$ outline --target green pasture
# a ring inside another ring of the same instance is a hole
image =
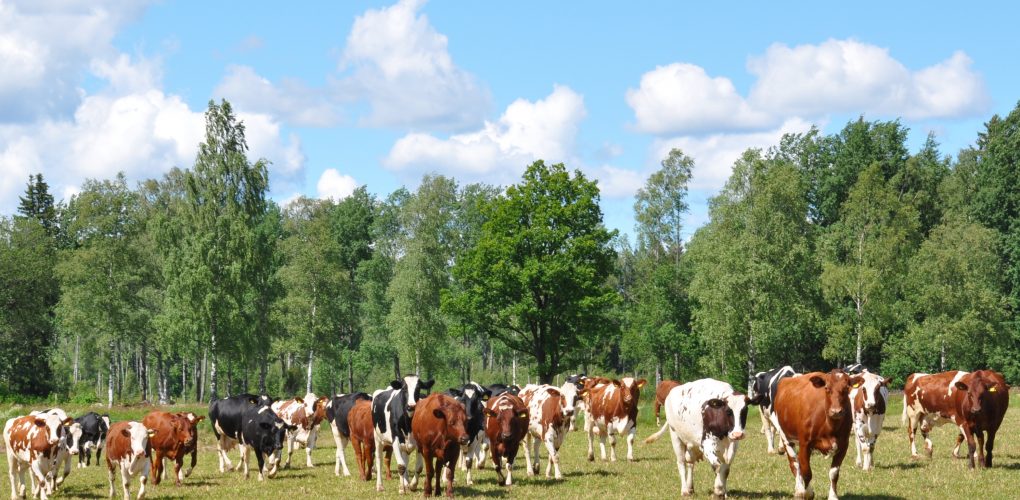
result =
[[[995,467],[989,470],[968,470],[966,460],[952,458],[951,451],[956,433],[949,425],[934,430],[935,458],[910,460],[907,438],[900,422],[902,396],[895,395],[877,447],[875,471],[866,474],[854,466],[854,449],[848,453],[841,475],[839,491],[844,499],[995,499],[1020,498],[1020,400],[1013,394],[1010,409],[996,440]],[[457,471],[455,496],[531,498],[665,498],[678,496],[680,485],[675,460],[667,437],[647,446],[640,441],[656,430],[650,404],[642,404],[633,463],[586,462],[586,439],[580,431],[569,434],[561,452],[562,481],[525,476],[523,453],[515,469],[515,486],[508,488],[498,485],[491,467],[474,474],[475,486],[465,487],[463,473]],[[304,451],[295,452],[292,469],[282,471],[273,479],[260,483],[255,472],[248,481],[239,473],[219,474],[211,428],[203,421],[200,432],[202,445],[197,469],[180,489],[170,481],[148,489],[149,498],[283,499],[288,498],[398,498],[396,480],[384,481],[385,493],[375,493],[375,481],[367,483],[352,477],[333,476],[334,446],[329,428],[323,424],[314,456],[315,469],[304,468]],[[742,442],[728,484],[731,498],[791,498],[794,483],[785,457],[765,455],[765,439],[758,431],[760,424],[757,408],[751,408],[748,419],[749,437]],[[74,470],[58,493],[57,498],[107,498],[106,468],[94,466],[84,470]],[[828,459],[816,454],[813,459],[814,489],[818,498],[826,498]],[[695,470],[696,496],[709,498],[713,477],[710,467],[702,461]],[[140,419],[151,407],[115,407],[109,412],[114,419]],[[36,409],[28,407],[0,406],[0,414],[4,419]],[[0,463],[3,496],[10,491],[6,461]],[[89,408],[67,405],[63,407],[76,416]],[[180,406],[172,410],[185,409],[205,413],[203,406]],[[347,449],[348,465],[357,473],[351,448]],[[619,443],[618,454],[625,457],[625,443]],[[137,492],[137,482],[132,484],[132,494]],[[421,486],[412,496],[422,496]]]

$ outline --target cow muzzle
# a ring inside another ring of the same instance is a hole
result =
[[[740,431],[733,431],[735,432],[731,432],[729,436],[731,440],[737,441],[743,439],[744,437],[744,432]]]
[[[460,437],[458,441],[459,443],[462,447],[466,446],[470,443],[470,439],[468,435],[464,435]]]
[[[841,408],[837,409],[830,409],[828,412],[829,417],[832,418],[836,419],[841,418],[844,416],[845,411]]]

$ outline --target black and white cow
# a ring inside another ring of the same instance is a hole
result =
[[[860,363],[857,363],[846,366],[843,371],[850,375],[858,375],[863,373],[869,371],[868,367]]]
[[[281,453],[286,441],[287,432],[295,432],[298,426],[286,424],[272,409],[269,405],[259,405],[251,404],[243,411],[240,441],[242,447],[241,460],[245,477],[249,477],[248,450],[254,451],[259,468],[259,482],[266,477],[272,478],[277,472]],[[268,468],[265,466],[268,458]]]
[[[491,394],[489,390],[474,382],[470,382],[458,388],[451,388],[446,393],[465,406],[466,416],[466,428],[470,441],[465,453],[461,454],[459,462],[462,470],[466,470],[466,485],[473,485],[471,470],[474,466],[480,467],[485,458],[489,445],[487,436],[485,432],[485,420],[484,407]]]
[[[416,375],[409,375],[400,380],[392,381],[389,388],[377,391],[373,394],[372,409],[375,442],[376,486],[377,491],[383,491],[382,478],[383,473],[382,460],[385,446],[391,446],[396,457],[400,479],[399,493],[416,488],[418,475],[423,467],[421,456],[417,449],[417,444],[411,432],[411,422],[415,408],[419,400],[427,396],[435,380],[422,381]],[[408,478],[408,465],[409,455],[413,451],[417,456],[415,472],[412,483]]]
[[[228,469],[236,470],[241,467],[245,458],[246,448],[241,439],[244,412],[251,407],[263,407],[270,408],[273,399],[265,395],[241,394],[211,401],[209,409],[209,420],[216,438],[220,473],[224,472]],[[234,467],[227,454],[235,444],[239,445],[241,461]]]
[[[505,392],[510,392],[511,394],[518,395],[520,391],[520,387],[515,385],[510,385],[499,383],[486,386],[490,393],[490,397],[495,397]]]
[[[761,432],[766,435],[768,454],[778,453],[775,446],[775,438],[777,429],[773,425],[771,417],[774,400],[779,381],[784,378],[798,375],[790,365],[764,372],[758,372],[750,381],[748,390],[750,399],[749,403],[759,406],[762,423]],[[778,454],[784,454],[784,448],[779,446]]]
[[[345,451],[350,438],[350,428],[348,420],[348,414],[358,400],[372,401],[371,395],[361,392],[355,393],[337,395],[331,398],[326,407],[326,418],[329,423],[336,445],[335,459],[335,475],[339,476],[342,470],[344,476],[351,476],[345,460]]]
[[[100,460],[102,451],[105,445],[107,432],[110,426],[110,419],[109,415],[100,415],[94,412],[90,412],[75,419],[75,422],[81,425],[82,433],[79,444],[78,467],[83,468],[91,465],[91,461],[92,449],[96,450],[96,457],[97,465],[100,465]]]

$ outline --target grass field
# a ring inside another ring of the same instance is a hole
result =
[[[986,500],[1020,498],[1020,400],[1014,393],[1003,427],[997,436],[994,469],[969,471],[966,461],[950,456],[956,433],[949,425],[938,428],[932,434],[935,445],[934,459],[910,460],[906,433],[900,423],[902,397],[893,395],[883,433],[878,440],[874,471],[867,474],[854,467],[854,449],[847,454],[838,488],[844,499],[920,499],[925,498],[956,499],[979,498]],[[656,430],[650,404],[646,403],[641,408],[638,438],[635,445],[636,462],[590,463],[585,460],[586,440],[581,432],[570,433],[561,452],[561,465],[565,478],[561,481],[525,477],[523,453],[515,469],[515,485],[508,489],[496,484],[495,474],[490,468],[475,473],[473,487],[465,487],[462,472],[457,472],[455,496],[534,498],[659,498],[679,496],[680,482],[668,436],[645,446],[640,440]],[[219,474],[211,429],[204,421],[200,428],[201,447],[198,468],[180,489],[170,481],[148,489],[149,498],[225,498],[242,499],[265,498],[397,498],[397,481],[384,481],[385,493],[374,492],[374,480],[368,484],[353,477],[333,476],[334,446],[330,430],[324,425],[313,457],[316,468],[304,469],[304,451],[295,452],[292,468],[261,484],[255,472],[248,481],[239,473]],[[756,408],[752,408],[748,417],[749,437],[741,443],[728,484],[731,498],[791,498],[794,484],[785,457],[765,455],[765,438],[757,432],[761,423]],[[57,498],[107,498],[106,467],[93,467],[73,471],[57,494]],[[816,454],[813,459],[814,489],[818,498],[825,498],[828,486],[827,475],[829,460]],[[714,476],[706,462],[699,463],[695,471],[696,496],[708,498]],[[138,419],[152,408],[113,408],[112,419]],[[33,407],[0,407],[0,418],[27,413]],[[3,489],[0,496],[10,491],[6,460],[1,463]],[[64,405],[70,414],[82,414],[85,408]],[[357,473],[351,448],[347,449],[348,465]],[[181,406],[186,409],[206,414],[203,407]],[[619,443],[618,453],[625,457],[625,443]],[[132,483],[132,494],[137,493],[137,482]],[[421,497],[421,486],[412,496]]]

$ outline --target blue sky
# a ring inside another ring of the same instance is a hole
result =
[[[190,167],[202,132],[202,113],[209,99],[229,98],[247,125],[252,153],[272,160],[272,197],[282,203],[299,195],[340,198],[361,184],[382,196],[403,184],[413,189],[424,172],[439,172],[466,182],[510,183],[535,158],[564,162],[601,182],[607,226],[633,233],[632,196],[670,147],[681,147],[697,160],[688,233],[706,220],[706,201],[724,181],[734,158],[746,148],[773,145],[783,132],[799,132],[815,124],[830,133],[862,113],[869,119],[903,118],[915,149],[931,130],[949,155],[970,144],[992,113],[1007,114],[1020,98],[1020,73],[1014,69],[1020,41],[1009,35],[1017,6],[889,2],[749,4],[724,7],[710,4],[589,2],[297,2],[284,8],[275,2],[144,2],[105,0],[71,8],[63,2],[0,1],[0,183],[0,213],[12,213],[29,173],[43,171],[58,197],[74,195],[86,178],[108,178],[123,170],[132,181],[160,175],[173,166]]]

